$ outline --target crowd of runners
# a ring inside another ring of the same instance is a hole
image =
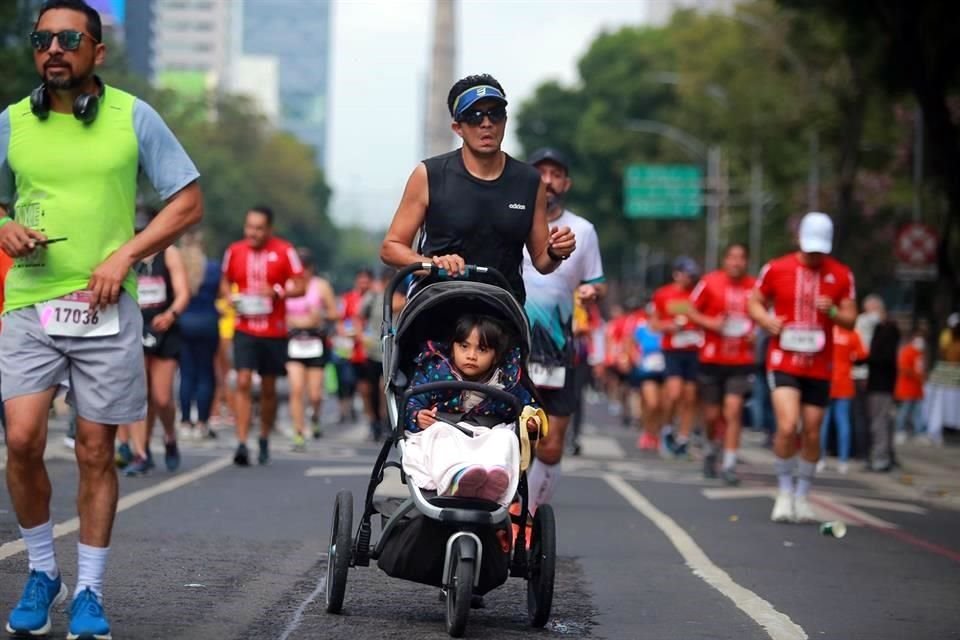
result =
[[[106,59],[99,14],[82,0],[47,0],[30,35],[40,87],[0,113],[0,249],[5,253],[0,368],[7,452],[6,481],[30,564],[25,589],[5,624],[10,633],[33,637],[49,632],[51,610],[69,596],[57,564],[50,507],[51,485],[44,460],[51,404],[64,388],[73,411],[71,438],[79,469],[77,571],[67,638],[107,640],[112,636],[103,605],[104,575],[118,499],[117,461],[130,477],[149,473],[154,465],[150,444],[155,420],[162,424],[165,467],[174,473],[181,463],[180,439],[229,438],[224,426],[233,426],[234,464],[251,465],[251,428],[258,422],[256,460],[269,464],[271,435],[278,425],[279,378],[287,377],[292,450],[302,451],[334,421],[359,424],[373,442],[386,435],[379,318],[390,270],[358,272],[352,289],[337,296],[328,280],[316,273],[311,253],[273,234],[276,212],[262,203],[242,212],[243,234],[220,256],[208,256],[200,227],[204,209],[199,171],[158,113],[141,100],[100,80],[95,71]],[[868,298],[858,318],[853,274],[833,257],[833,225],[826,213],[808,212],[797,229],[797,250],[767,263],[755,278],[747,273],[748,251],[742,243],[726,247],[721,268],[705,275],[689,256],[674,260],[672,279],[646,300],[621,297],[607,287],[595,226],[565,206],[575,160],[554,148],[537,149],[522,162],[502,152],[508,105],[505,89],[485,73],[458,80],[446,103],[461,147],[416,165],[379,252],[390,269],[428,262],[455,278],[471,264],[498,268],[529,319],[533,344],[526,370],[551,428],[538,442],[528,477],[531,512],[552,499],[569,443],[578,454],[584,390],[592,385],[624,408],[641,450],[680,459],[690,456],[694,435],[699,432],[705,475],[737,484],[737,450],[747,396],[760,425],[769,415],[779,492],[771,519],[792,522],[813,519],[807,496],[826,443],[828,405],[837,425],[841,464],[849,457],[849,390],[864,385],[872,431],[871,467],[882,472],[894,466],[892,422],[893,401],[907,400],[904,421],[915,415],[917,377],[923,372],[923,337],[903,359],[897,327],[882,315],[882,301]],[[139,174],[148,178],[162,202],[156,211],[137,205]],[[337,412],[322,408],[327,390],[337,398]],[[865,382],[856,378],[855,364],[869,367]],[[398,311],[406,301],[400,293],[390,302]],[[410,283],[412,295],[429,280]]]

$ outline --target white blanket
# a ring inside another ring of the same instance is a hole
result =
[[[519,481],[519,444],[512,424],[501,424],[490,428],[476,426],[461,422],[460,426],[473,432],[475,437],[470,437],[451,425],[438,420],[426,430],[408,435],[404,448],[402,464],[409,479],[422,489],[436,490],[441,495],[448,491],[455,474],[466,466],[479,465],[487,468],[497,466],[505,468],[510,478],[508,488],[498,500],[502,504],[508,504],[515,494]]]

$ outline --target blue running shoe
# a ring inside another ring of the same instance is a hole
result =
[[[117,450],[115,458],[116,466],[121,469],[124,468],[132,462],[134,455],[128,443],[125,442],[120,444]]]
[[[671,429],[668,427],[663,429],[661,435],[660,448],[659,446],[661,458],[670,459],[674,457],[674,449],[676,445],[674,436]]]
[[[110,626],[106,619],[104,610],[99,598],[87,587],[74,597],[70,612],[71,616],[67,640],[111,640]]]
[[[51,628],[50,617],[50,611],[65,600],[68,594],[68,590],[59,576],[55,579],[50,579],[44,571],[32,570],[30,574],[19,602],[10,614],[6,627],[7,632],[16,636],[40,636],[48,634]]]
[[[181,458],[176,440],[165,444],[165,465],[168,471],[172,472],[177,470],[180,466],[181,462]]]
[[[133,477],[146,474],[152,467],[148,460],[139,456],[136,456],[131,463],[126,466],[123,471],[123,474],[128,477]]]

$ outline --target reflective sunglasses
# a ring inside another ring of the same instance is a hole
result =
[[[506,119],[507,115],[506,107],[501,105],[492,108],[485,111],[477,109],[464,111],[456,121],[474,126],[480,125],[483,121],[484,117],[488,117],[492,124],[498,124],[502,122]]]
[[[75,51],[80,47],[83,37],[85,36],[96,42],[94,38],[82,32],[75,30],[65,30],[56,33],[48,30],[32,32],[30,36],[31,43],[35,50],[40,51],[45,51],[49,49],[52,44],[54,37],[56,37],[61,48],[67,51]]]

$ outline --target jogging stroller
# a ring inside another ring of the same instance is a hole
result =
[[[484,384],[465,381],[441,381],[410,387],[411,371],[419,347],[425,340],[450,338],[457,317],[464,313],[481,313],[498,318],[517,335],[524,363],[530,352],[530,335],[525,312],[509,291],[504,277],[493,269],[468,265],[465,278],[445,279],[446,274],[429,263],[415,264],[398,271],[385,291],[382,332],[384,381],[391,429],[374,464],[358,528],[353,535],[353,496],[349,490],[340,491],[336,497],[329,548],[326,587],[326,611],[334,614],[342,610],[349,567],[369,566],[371,558],[390,576],[439,587],[445,597],[447,631],[453,637],[463,636],[473,596],[480,596],[503,584],[510,575],[526,579],[528,618],[534,628],[546,625],[552,605],[556,557],[555,515],[549,505],[540,505],[530,527],[526,474],[521,472],[517,494],[520,500],[520,516],[511,516],[507,507],[483,499],[443,496],[419,489],[403,472],[402,459],[406,436],[405,413],[410,397],[439,390],[474,390],[514,407],[515,430],[520,436],[520,402],[511,394]],[[430,271],[430,278],[438,280],[414,293],[394,323],[391,301],[395,291],[417,270]],[[408,488],[409,498],[374,503],[374,495],[387,467],[399,468],[401,480]],[[372,517],[380,514],[379,539],[373,540]],[[513,540],[511,518],[518,526],[517,538]]]

